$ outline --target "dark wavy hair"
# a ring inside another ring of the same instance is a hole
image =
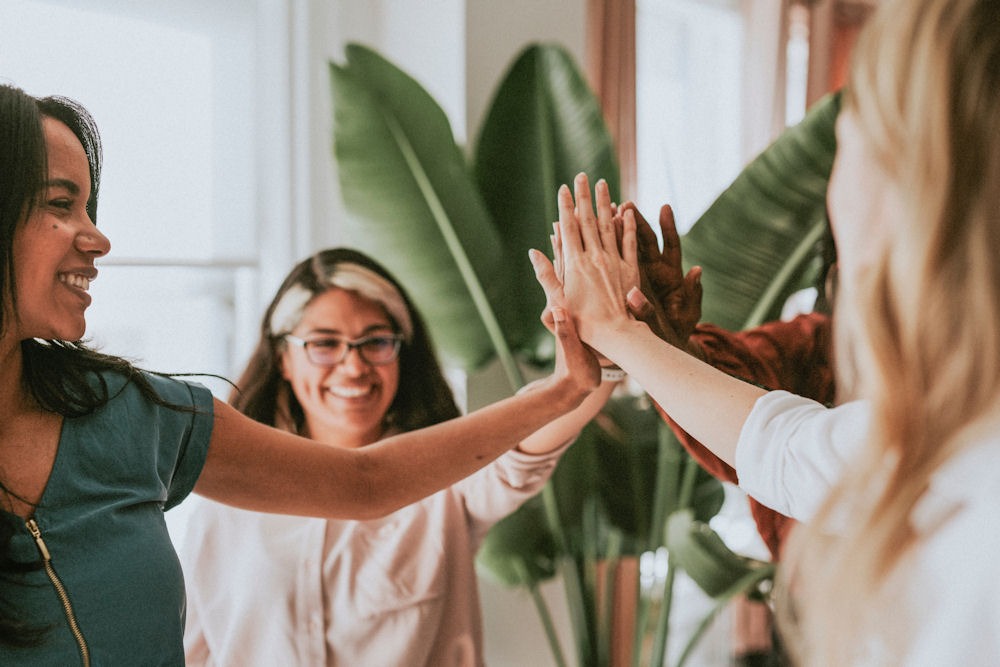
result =
[[[90,219],[96,223],[102,154],[100,137],[92,117],[79,103],[64,97],[37,98],[12,85],[0,85],[0,293],[3,303],[0,313],[0,334],[7,332],[18,315],[13,243],[15,232],[39,204],[47,178],[47,155],[42,119],[51,118],[66,124],[82,144],[87,156],[91,181],[91,194],[86,206]],[[127,360],[92,350],[80,341],[26,339],[20,343],[23,361],[22,382],[25,389],[41,408],[68,418],[86,415],[106,404],[112,397],[103,376],[107,372],[119,373],[132,381],[148,399],[155,403],[178,409],[186,409],[163,401],[138,369]],[[30,645],[39,641],[44,630],[21,618],[8,599],[0,602],[0,643],[11,645]],[[0,577],[8,578],[26,570],[39,567],[39,563],[20,563],[11,558],[9,544],[14,531],[24,527],[8,511],[0,515]],[[0,499],[15,496],[0,477]]]
[[[280,356],[286,344],[283,337],[301,319],[301,309],[317,296],[331,289],[351,289],[337,277],[356,266],[367,271],[355,272],[354,281],[362,281],[361,293],[370,299],[376,282],[386,282],[394,293],[384,298],[374,297],[386,311],[395,329],[406,336],[399,356],[400,371],[399,387],[386,415],[387,427],[407,431],[417,429],[457,417],[460,413],[434,352],[430,337],[422,318],[398,281],[376,261],[358,251],[346,248],[335,248],[321,251],[297,264],[286,277],[263,316],[258,343],[230,398],[232,405],[255,420],[299,433],[304,423],[304,413],[289,384],[281,375]],[[299,301],[291,316],[295,321],[277,325],[282,330],[275,330],[275,318],[280,318],[290,299]]]

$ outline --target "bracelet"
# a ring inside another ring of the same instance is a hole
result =
[[[601,366],[601,381],[617,382],[622,380],[628,375],[624,370],[617,366]]]

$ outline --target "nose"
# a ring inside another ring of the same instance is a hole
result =
[[[108,254],[111,247],[109,239],[95,226],[91,224],[88,228],[80,232],[76,238],[76,243],[77,247],[82,253],[96,257],[101,257]]]
[[[370,366],[361,356],[360,349],[356,347],[349,347],[348,351],[338,366],[348,372],[359,375],[365,373],[369,370]]]

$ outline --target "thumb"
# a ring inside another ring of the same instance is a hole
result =
[[[630,311],[637,319],[643,319],[649,316],[653,313],[653,309],[652,305],[638,287],[632,287],[626,295],[626,301]]]
[[[549,303],[558,303],[562,286],[557,276],[554,268],[550,260],[541,252],[532,248],[529,252],[529,259],[532,264],[536,278],[543,289]]]

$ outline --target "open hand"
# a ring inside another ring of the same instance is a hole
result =
[[[562,286],[554,266],[543,253],[533,249],[529,251],[529,257],[535,270],[536,276],[546,295],[546,306],[541,317],[543,323],[555,336],[557,345],[554,375],[559,376],[564,375],[572,379],[581,388],[589,391],[599,385],[601,374],[599,360],[595,352],[580,340],[574,323],[566,311]]]
[[[639,283],[634,220],[627,218],[616,223],[606,182],[600,181],[595,189],[596,216],[586,175],[580,173],[575,180],[573,195],[566,186],[560,188],[558,195],[559,220],[554,238],[557,248],[555,255],[559,272],[539,253],[532,255],[533,264],[550,300],[558,293],[558,298],[575,320],[579,333],[584,340],[599,349],[594,343],[595,333],[606,326],[630,317],[625,304],[625,294]]]
[[[637,241],[638,270],[641,278],[641,289],[646,298],[646,308],[642,311],[633,313],[648,324],[659,337],[676,346],[686,348],[691,334],[701,317],[702,288],[700,283],[701,267],[692,267],[685,276],[683,269],[681,247],[672,209],[667,203],[661,207],[659,221],[664,249],[659,249],[655,233],[632,202],[626,202],[619,209],[619,213],[626,217],[634,215]]]

